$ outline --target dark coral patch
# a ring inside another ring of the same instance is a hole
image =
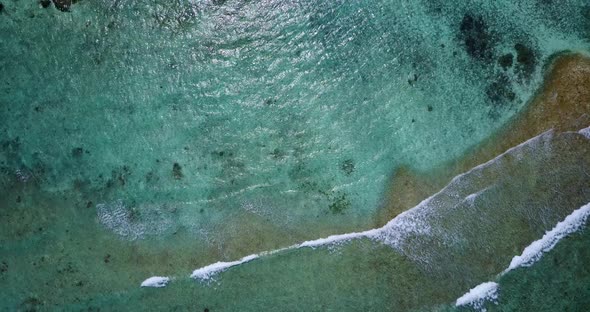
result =
[[[512,85],[510,80],[508,76],[504,74],[500,74],[494,80],[486,89],[486,94],[492,105],[497,106],[502,106],[515,100],[516,96],[512,89]]]
[[[111,173],[111,177],[106,183],[106,187],[109,188],[113,187],[117,184],[120,186],[125,186],[131,174],[131,171],[129,167],[125,165],[124,167],[113,169]]]
[[[181,166],[177,163],[174,163],[173,166],[173,175],[174,179],[178,180],[182,179],[184,175],[183,175]]]
[[[74,158],[81,158],[84,154],[84,149],[81,147],[77,147],[72,149],[71,153]]]
[[[499,65],[505,70],[506,70],[511,67],[512,67],[514,58],[513,54],[509,53],[500,57],[498,60]]]
[[[343,172],[347,175],[351,175],[354,172],[355,168],[354,161],[351,159],[347,159],[343,161],[340,167]]]
[[[516,59],[517,63],[517,67],[516,67],[520,74],[527,78],[531,76],[535,69],[536,63],[536,56],[534,51],[529,47],[521,43],[517,43],[514,47],[517,53],[517,57]]]
[[[466,52],[472,57],[479,60],[487,60],[492,57],[493,37],[488,28],[485,22],[481,16],[473,16],[469,14],[465,14],[460,25],[460,39],[463,41]]]
[[[63,12],[69,12],[70,8],[72,4],[72,0],[53,0],[53,2],[56,8]]]
[[[343,212],[351,207],[351,203],[348,199],[346,195],[347,194],[343,194],[339,196],[334,198],[333,202],[329,205],[329,210],[334,214],[340,214],[345,213]]]

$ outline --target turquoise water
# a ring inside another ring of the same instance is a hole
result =
[[[541,84],[545,65],[553,54],[568,50],[588,53],[590,45],[590,6],[584,1],[510,1],[449,3],[442,1],[78,1],[66,13],[36,1],[4,0],[0,18],[0,185],[2,283],[11,285],[1,301],[3,309],[78,309],[89,307],[117,310],[131,302],[137,309],[193,306],[226,311],[282,308],[286,310],[401,310],[443,308],[467,290],[502,269],[510,258],[573,210],[588,202],[588,176],[578,171],[589,164],[582,139],[565,139],[560,152],[542,153],[517,167],[494,169],[484,179],[457,186],[463,197],[483,190],[481,207],[493,207],[488,214],[451,213],[426,217],[421,221],[462,242],[473,236],[487,241],[454,246],[455,240],[425,240],[401,250],[363,240],[332,250],[297,250],[252,263],[229,272],[212,285],[201,285],[185,278],[192,269],[221,260],[226,261],[328,235],[374,228],[373,218],[380,208],[391,177],[401,166],[428,173],[461,156],[507,124],[521,110]],[[175,276],[178,280],[165,289],[138,289],[141,280],[156,274]],[[483,245],[489,253],[473,256]],[[482,230],[479,219],[490,221]],[[434,262],[423,267],[424,257]]]

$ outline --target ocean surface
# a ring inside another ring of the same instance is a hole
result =
[[[455,176],[415,206],[383,223],[376,217],[386,209],[394,177],[403,168],[427,177],[457,162],[515,122],[534,102],[554,59],[567,53],[590,56],[590,3],[584,0],[464,1],[415,0],[365,1],[187,0],[0,0],[0,284],[0,310],[13,311],[172,311],[583,311],[590,308],[590,241],[587,223],[590,207],[590,102],[578,104],[587,112],[570,131],[547,129]]]

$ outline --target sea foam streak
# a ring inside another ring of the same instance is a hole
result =
[[[456,300],[456,306],[470,305],[477,309],[481,309],[486,300],[496,300],[498,297],[497,291],[498,287],[498,284],[494,282],[487,282],[479,285],[473,288],[467,293],[461,297]]]
[[[522,147],[543,148],[548,148],[548,144],[555,136],[555,130],[549,130],[516,146],[509,149],[488,162],[481,164],[462,174],[456,176],[450,183],[437,193],[426,199],[414,207],[398,215],[382,227],[361,232],[334,235],[324,238],[308,241],[281,249],[263,252],[247,256],[235,261],[227,262],[219,262],[202,267],[193,271],[191,277],[195,279],[206,280],[223,271],[261,257],[293,249],[308,247],[312,248],[339,243],[361,238],[374,239],[403,252],[413,247],[414,243],[411,239],[417,236],[427,236],[438,237],[440,229],[433,229],[430,222],[440,217],[439,213],[449,213],[439,206],[446,200],[452,199],[458,202],[450,208],[455,209],[460,202],[473,203],[480,194],[486,191],[486,187],[472,192],[463,193],[464,180],[468,180],[470,175],[478,176],[482,171],[498,162],[508,154],[522,159]],[[543,239],[549,243],[537,243],[537,250],[546,251],[551,249],[560,238],[576,230],[582,225],[584,221],[579,221],[576,226],[567,226],[571,221],[585,219],[588,213],[574,212],[571,217],[558,224],[559,228],[549,232]],[[587,138],[590,131],[590,127],[578,132]],[[536,258],[524,255],[517,259],[536,259]],[[527,254],[534,254],[532,247],[526,251]],[[587,206],[583,206],[583,211],[588,210]],[[422,260],[417,257],[413,260]]]
[[[171,278],[167,277],[154,276],[147,279],[141,283],[141,287],[152,287],[159,288],[164,287],[169,283],[170,279]]]
[[[203,280],[206,280],[210,278],[214,275],[227,269],[231,267],[239,265],[253,260],[259,258],[259,255],[253,254],[254,255],[249,255],[242,258],[236,261],[226,262],[219,262],[194,270],[190,277],[192,278]]]
[[[526,247],[520,256],[515,256],[512,260],[509,266],[502,274],[519,267],[531,266],[541,258],[543,254],[554,248],[561,239],[577,231],[586,224],[587,219],[590,214],[590,202],[570,214],[562,221],[557,224],[552,230],[547,232],[543,237]]]
[[[542,258],[543,254],[554,248],[560,240],[569,235],[578,231],[585,225],[590,214],[590,202],[573,212],[560,222],[551,230],[547,232],[542,238],[533,242],[523,250],[522,254],[513,258],[508,268],[501,273],[499,277],[518,267],[525,267],[530,266]],[[494,300],[497,299],[497,291],[498,285],[494,282],[486,282],[477,286],[461,297],[456,302],[456,306],[470,305],[477,309],[481,309],[484,301],[490,299]]]
[[[253,254],[242,258],[236,261],[226,262],[219,262],[194,270],[190,277],[192,278],[204,281],[209,279],[215,275],[230,268],[256,259],[262,256],[266,256],[278,253],[283,251],[300,248],[309,247],[313,248],[347,241],[363,237],[371,237],[377,234],[378,230],[376,229],[363,232],[355,233],[350,233],[339,235],[333,235],[326,238],[303,242],[303,243],[280,249],[271,251],[263,252],[259,254]]]

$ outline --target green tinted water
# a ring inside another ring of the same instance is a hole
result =
[[[220,287],[205,287],[183,279],[190,270],[219,260],[233,260],[241,256],[331,234],[370,228],[390,176],[403,164],[425,172],[459,156],[498,129],[520,110],[541,82],[543,66],[551,54],[564,50],[589,51],[590,7],[583,1],[540,1],[477,3],[378,1],[224,1],[80,1],[67,13],[41,7],[37,1],[5,1],[0,17],[0,152],[1,254],[3,282],[11,285],[2,301],[5,308],[104,307],[111,310],[133,301],[137,308],[197,305],[229,310],[281,307],[293,310],[411,309],[447,303],[505,264],[499,260],[482,270],[477,261],[459,258],[452,270],[441,265],[442,280],[403,252],[359,241],[339,252],[301,250],[248,265],[222,278]],[[573,184],[572,196],[559,195],[537,188],[538,163],[520,173],[531,180],[507,181],[483,197],[500,211],[510,203],[524,207],[531,199],[538,206],[552,207],[541,218],[517,215],[507,224],[530,224],[511,233],[500,232],[488,248],[508,258],[586,200],[587,181],[576,169],[577,155],[569,168],[546,177],[548,188]],[[136,288],[142,279],[155,274],[179,275],[179,281],[158,293]],[[451,275],[466,262],[473,266],[473,276],[463,279]],[[501,238],[521,235],[527,233],[514,245],[503,245]],[[419,252],[428,255],[439,242],[431,241]],[[462,227],[448,215],[449,231]],[[517,197],[523,191],[546,197]],[[492,233],[497,218],[484,231]],[[405,289],[392,287],[401,279]]]

